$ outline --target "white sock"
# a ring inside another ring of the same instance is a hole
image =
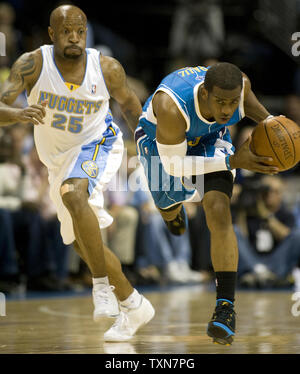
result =
[[[97,289],[99,286],[97,287],[97,285],[103,286],[105,285],[109,285],[109,283],[108,276],[104,276],[106,277],[92,278],[93,286],[94,287],[96,286]]]
[[[139,307],[139,306],[141,302],[142,295],[138,293],[138,292],[135,288],[134,290],[130,296],[119,304],[121,304],[121,306],[131,309]]]

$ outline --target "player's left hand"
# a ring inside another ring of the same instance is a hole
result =
[[[13,111],[13,119],[17,122],[26,123],[30,122],[34,124],[35,125],[44,124],[43,118],[46,116],[46,111],[45,107],[47,103],[47,101],[45,101],[40,104],[34,104],[25,108],[20,109],[18,108],[14,108]]]

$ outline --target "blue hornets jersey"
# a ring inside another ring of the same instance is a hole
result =
[[[191,147],[196,148],[207,145],[214,145],[219,138],[226,142],[230,143],[231,147],[233,148],[229,132],[226,127],[236,124],[245,116],[244,111],[244,81],[243,83],[240,104],[229,121],[225,124],[220,124],[206,120],[201,114],[198,98],[198,92],[200,85],[204,83],[204,78],[209,67],[198,66],[196,67],[187,67],[175,71],[164,78],[159,85],[154,93],[147,100],[143,107],[143,112],[140,118],[139,125],[148,136],[154,140],[156,137],[156,129],[157,121],[154,115],[152,107],[152,100],[156,92],[162,91],[168,94],[172,99],[184,117],[187,124],[186,135],[189,148],[188,154],[193,154]]]

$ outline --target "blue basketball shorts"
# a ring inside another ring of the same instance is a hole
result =
[[[140,161],[143,166],[146,177],[148,182],[148,186],[154,200],[155,205],[161,209],[166,209],[183,202],[197,202],[201,201],[205,193],[211,190],[215,190],[223,192],[231,198],[235,171],[224,171],[195,176],[188,178],[181,178],[172,176],[166,173],[162,165],[155,140],[151,139],[143,130],[141,127],[138,127],[135,133],[135,138],[138,156]],[[223,153],[224,145],[219,138],[216,146],[214,141],[208,142],[204,145],[196,147],[189,151],[187,155],[194,155],[210,157],[211,156],[225,157],[227,153]]]
[[[88,202],[98,219],[100,228],[104,228],[108,226],[112,223],[113,219],[104,208],[104,199],[103,192],[105,188],[117,172],[121,164],[124,148],[122,133],[114,123],[111,123],[100,138],[71,151],[64,164],[57,170],[49,170],[50,196],[56,207],[58,218],[61,224],[61,233],[64,243],[68,244],[72,243],[75,239],[72,220],[70,214],[64,205],[60,193],[60,189],[63,182],[69,179],[76,178],[88,179],[88,189],[89,197]]]

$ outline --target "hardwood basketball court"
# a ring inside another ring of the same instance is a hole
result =
[[[131,342],[111,343],[103,342],[103,334],[114,321],[108,319],[99,324],[94,323],[92,319],[93,304],[91,296],[46,298],[26,300],[7,301],[6,310],[6,316],[0,317],[0,353],[42,353],[46,354],[59,353],[104,354],[200,354],[229,353],[248,354],[271,353],[300,353],[300,315],[294,314],[300,309],[292,299],[293,291],[277,292],[237,292],[236,302],[237,322],[237,331],[235,341],[230,347],[213,344],[210,338],[206,336],[206,329],[207,323],[211,317],[215,303],[215,293],[200,286],[186,286],[165,290],[158,290],[144,293],[154,305],[156,312],[154,319],[146,326],[140,330]]]

